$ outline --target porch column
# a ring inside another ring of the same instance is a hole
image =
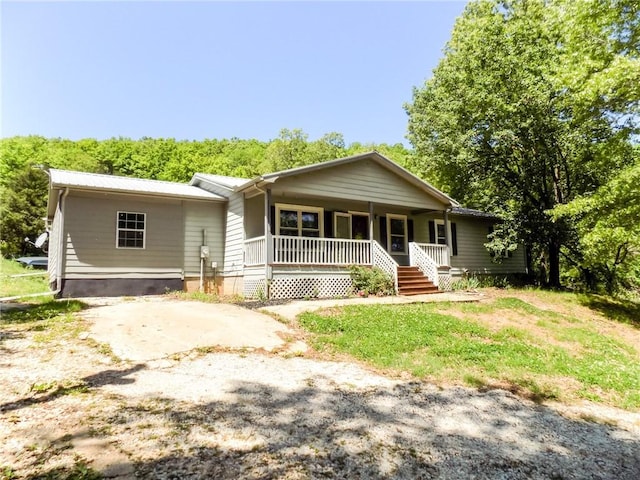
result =
[[[450,228],[448,216],[448,210],[444,210],[443,212],[444,220],[445,243],[447,247],[447,255],[449,256],[448,260],[450,263],[450,257],[452,253],[451,239],[450,238],[449,232]]]
[[[270,298],[269,293],[269,286],[271,278],[271,265],[273,261],[273,250],[271,228],[271,191],[268,187],[265,189],[264,208],[264,226],[265,248],[265,278],[267,283],[266,288],[266,294],[267,298]]]
[[[374,239],[374,207],[373,202],[368,202],[369,222],[369,230],[370,248],[371,262],[373,265]]]

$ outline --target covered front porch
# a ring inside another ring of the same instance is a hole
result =
[[[355,265],[378,267],[391,276],[398,292],[398,267],[416,266],[434,285],[442,287],[441,273],[449,270],[451,249],[448,213],[455,204],[453,200],[377,153],[371,153],[266,175],[242,187],[243,198],[243,290],[246,297],[294,298],[343,296],[351,293],[352,285],[348,266]]]
[[[346,296],[352,293],[352,285],[349,269],[351,265],[378,267],[392,278],[396,292],[402,291],[402,279],[399,275],[399,262],[375,239],[367,240],[276,235],[266,235],[244,241],[244,295],[248,298],[307,298]],[[408,265],[416,267],[430,282],[441,290],[448,290],[450,286],[449,267],[449,250],[446,245],[412,242],[408,242]]]

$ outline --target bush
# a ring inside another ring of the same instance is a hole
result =
[[[395,291],[393,278],[377,267],[372,268],[356,265],[350,266],[350,274],[353,285],[354,294],[361,296],[378,295],[376,296],[389,295],[393,295]]]

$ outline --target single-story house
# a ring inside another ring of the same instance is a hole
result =
[[[351,292],[349,265],[378,266],[392,277],[399,293],[406,294],[449,289],[451,282],[465,273],[475,274],[505,274],[526,272],[525,251],[521,246],[500,263],[495,263],[484,246],[497,217],[461,207],[455,200],[377,152],[368,153],[268,174],[251,179],[196,173],[188,184],[50,169],[48,212],[50,286],[62,296],[136,295],[200,289],[226,295],[240,294],[248,298],[293,298],[342,296]]]

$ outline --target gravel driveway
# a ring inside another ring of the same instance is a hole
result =
[[[640,478],[640,415],[590,404],[581,406],[537,405],[501,390],[483,391],[458,387],[437,387],[424,382],[385,377],[353,363],[327,361],[275,353],[198,353],[159,362],[126,362],[115,364],[86,341],[71,338],[52,349],[34,348],[34,333],[5,330],[1,344],[0,395],[0,467],[8,466],[22,478],[38,478],[82,461],[108,478],[181,479],[185,478],[248,479],[364,478],[635,479]],[[56,382],[59,389],[46,392],[33,391],[44,382]]]

